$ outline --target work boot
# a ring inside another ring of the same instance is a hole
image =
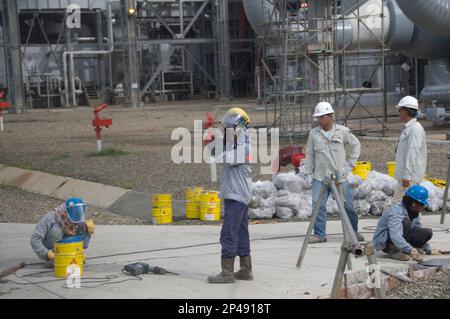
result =
[[[221,262],[222,272],[215,276],[209,276],[207,280],[208,280],[209,283],[234,283],[235,281],[234,274],[233,276],[235,258],[226,258],[222,257]]]
[[[404,261],[409,261],[410,259],[410,257],[399,250],[393,243],[389,243],[387,247],[388,251],[388,257],[395,260]]]
[[[358,232],[355,233],[357,238],[359,242],[363,242],[365,240],[362,234]]]
[[[253,280],[251,257],[250,255],[248,256],[240,257],[240,269],[239,271],[234,273],[234,275],[235,279],[240,280]]]
[[[309,238],[309,242],[307,243],[312,244],[327,242],[327,241],[326,237],[322,238],[319,237],[315,235],[314,235]]]
[[[396,260],[403,261],[410,261],[410,257],[402,252],[400,251],[390,251],[388,254],[389,258]]]

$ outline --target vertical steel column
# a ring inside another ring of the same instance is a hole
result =
[[[217,16],[218,44],[219,66],[219,80],[220,89],[219,87],[220,97],[221,100],[227,100],[231,98],[231,78],[230,55],[229,27],[228,24],[228,0],[216,0]]]
[[[127,97],[129,101],[129,106],[133,107],[137,107],[139,104],[139,64],[137,47],[136,24],[136,13],[130,15],[127,11],[131,8],[136,9],[136,0],[121,0],[122,11],[123,19],[124,19],[127,39],[126,38],[127,49],[126,47],[127,54],[125,72],[125,83],[124,87],[127,93]]]
[[[444,224],[445,216],[447,212],[447,202],[450,184],[450,152],[446,154],[449,161],[449,165],[448,167],[446,184],[444,192],[443,203],[443,207],[441,215],[440,224]]]
[[[103,37],[103,30],[102,11],[98,9],[97,8],[96,14],[97,40],[98,46],[97,50],[104,50]],[[99,75],[100,91],[99,89],[101,96],[104,93],[106,85],[105,59],[103,55],[99,55],[98,59]],[[107,41],[111,41],[110,39]]]
[[[65,99],[65,103],[66,107],[71,105],[70,100],[71,93],[71,89],[73,89],[69,83],[69,77],[73,77],[73,74],[68,71],[67,64],[67,56],[63,54],[62,56],[64,69],[63,71],[64,83]],[[68,17],[68,13],[66,11],[64,19],[65,36],[66,44],[66,51],[73,51],[72,37],[72,33],[71,29],[66,26],[66,22]],[[76,101],[72,101],[73,104]]]
[[[3,28],[5,43],[5,54],[7,62],[7,69],[8,95],[12,106],[11,111],[14,113],[24,113],[25,105],[23,81],[22,64],[20,48],[20,38],[19,13],[16,0],[5,0],[4,5]]]

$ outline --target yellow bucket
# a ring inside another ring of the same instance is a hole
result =
[[[85,258],[85,255],[82,253],[78,254],[56,254],[55,257],[55,276],[59,278],[67,278],[68,275],[67,270],[68,266],[75,265],[77,265],[80,269],[80,277],[83,273],[83,266]]]
[[[79,254],[83,253],[83,243],[84,242],[80,241],[79,242],[65,243],[55,243],[54,248],[55,255]]]
[[[200,196],[200,202],[203,203],[215,203],[219,202],[220,204],[219,192],[215,191],[203,191]]]
[[[161,208],[166,207],[172,207],[172,195],[170,194],[152,194],[152,206],[155,207]]]
[[[395,178],[395,172],[396,166],[396,162],[387,162],[387,171],[388,175],[394,178]]]
[[[185,192],[185,206],[186,218],[189,219],[199,219],[200,217],[200,196],[203,190],[203,188],[199,187],[190,187],[192,188],[188,188]]]
[[[200,205],[200,219],[203,221],[216,221],[220,220],[220,202],[203,203],[203,201]]]
[[[193,199],[199,199],[201,192],[202,194],[203,188],[201,187],[191,187],[193,188],[188,188],[185,192],[185,198],[186,200]]]
[[[154,224],[167,224],[172,223],[173,216],[172,213],[172,208],[170,207],[154,207],[152,211],[153,223]]]
[[[191,219],[199,219],[200,217],[200,205],[198,201],[186,201],[186,218]]]
[[[360,160],[354,168],[353,167],[352,173],[359,176],[364,180],[366,179],[371,170],[371,162],[361,161]]]

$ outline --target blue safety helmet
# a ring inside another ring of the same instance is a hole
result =
[[[66,202],[66,209],[69,220],[74,223],[78,223],[83,222],[85,221],[85,217],[87,213],[87,207],[83,200],[80,198],[68,198]]]
[[[410,187],[409,187],[405,194],[405,195],[418,202],[426,206],[430,205],[429,204],[427,200],[428,200],[428,192],[426,188],[422,186],[418,185],[414,185]]]

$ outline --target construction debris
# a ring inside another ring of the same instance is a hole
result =
[[[293,171],[286,173],[280,173],[273,176],[272,181],[258,181],[253,183],[253,194],[249,212],[249,218],[254,219],[270,219],[274,218],[285,219],[297,218],[301,219],[305,219],[311,216],[312,212],[312,201],[311,180],[305,179]],[[347,180],[353,190],[354,208],[358,215],[362,216],[367,215],[380,216],[384,210],[392,205],[392,198],[397,182],[395,179],[388,175],[372,170],[364,181],[360,176],[349,173]],[[421,185],[428,189],[429,195],[429,201],[430,205],[426,208],[434,213],[443,207],[443,190],[429,181],[424,180]],[[337,203],[331,195],[327,203],[326,210],[329,215],[338,215],[338,210]],[[447,205],[450,209],[450,195],[448,198]]]

